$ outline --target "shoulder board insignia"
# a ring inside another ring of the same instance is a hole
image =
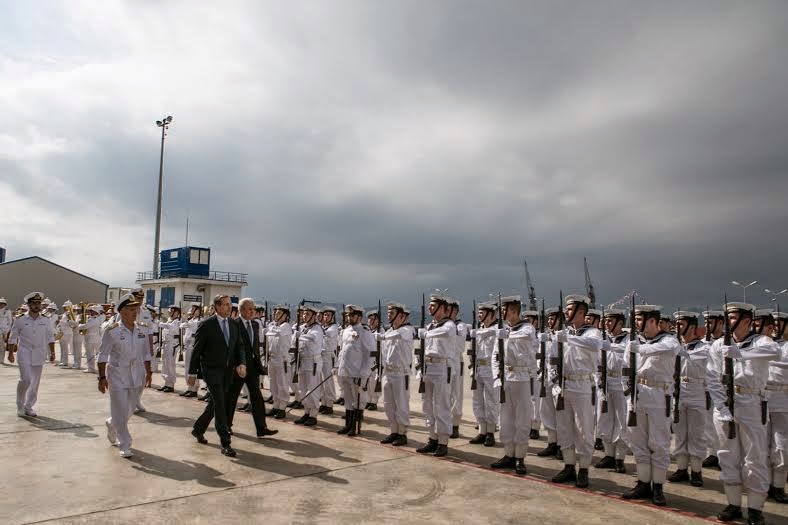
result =
[[[112,330],[118,327],[120,323],[114,322],[113,323],[108,326],[107,326],[106,330]]]

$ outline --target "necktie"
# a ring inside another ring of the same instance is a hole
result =
[[[227,323],[227,319],[223,319],[222,322],[222,328],[226,344],[229,346],[229,332]]]
[[[254,344],[254,340],[251,322],[247,320],[246,322],[247,326],[248,336],[249,336],[250,344]]]

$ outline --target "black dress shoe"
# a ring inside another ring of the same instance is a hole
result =
[[[452,432],[449,437],[452,439],[456,439],[460,437],[459,430],[459,426],[453,426],[452,428]]]
[[[778,488],[771,486],[770,487],[768,496],[776,501],[777,503],[784,504],[788,503],[788,494],[787,496],[784,488]]]
[[[296,405],[292,408],[299,409],[304,409],[304,405],[300,402],[296,401],[295,404]]]
[[[369,403],[368,405],[367,403],[366,409],[372,411],[377,411],[378,407],[376,403]]]
[[[438,446],[438,441],[434,439],[429,438],[427,443],[422,447],[418,448],[416,451],[423,454],[429,453],[433,453],[437,450]]]
[[[617,473],[626,473],[626,469],[625,467],[624,460],[617,459],[615,460],[615,464],[614,471]]]
[[[575,483],[576,487],[581,488],[587,488],[589,485],[589,477],[587,468],[579,468],[577,472],[577,478]]]
[[[324,405],[320,405],[318,410],[318,414],[323,414],[326,412],[324,412],[326,408]]]
[[[355,427],[355,419],[356,415],[354,410],[345,409],[345,426],[336,431],[338,434],[345,435],[349,434],[351,430]]]
[[[191,391],[187,391],[183,394],[182,394],[184,398],[194,398],[198,396],[197,392]]]
[[[668,476],[667,480],[671,482],[682,482],[689,481],[690,477],[689,478],[689,473],[687,469],[678,469],[678,470],[669,476]]]
[[[726,522],[740,519],[744,516],[741,511],[741,507],[730,504],[718,514],[717,518],[719,521]]]
[[[307,427],[315,426],[317,424],[317,420],[316,417],[311,416],[307,418],[308,419],[304,422],[304,426]]]
[[[305,414],[300,418],[293,422],[298,425],[302,425],[306,423],[309,418],[310,417],[306,414]]]
[[[382,444],[390,444],[394,442],[395,440],[399,435],[400,434],[395,433],[391,433],[379,442]]]
[[[334,401],[334,404],[344,405],[344,398],[340,397]]]
[[[434,453],[435,458],[436,457],[442,457],[447,455],[448,451],[448,446],[444,444],[439,444],[436,449]]]
[[[278,413],[278,409],[272,408],[272,409],[264,414],[268,417],[274,417]]]
[[[398,434],[398,436],[391,444],[396,447],[402,446],[407,444],[407,436],[404,434]]]
[[[565,465],[564,469],[552,478],[551,482],[558,483],[575,482],[577,479],[577,477],[574,465]]]
[[[186,397],[189,392],[188,390],[186,391],[185,391],[179,394],[180,397]]]
[[[191,435],[196,439],[198,443],[202,444],[206,444],[208,443],[207,439],[205,439],[203,434],[196,433],[198,432],[194,429],[191,431]]]
[[[486,436],[484,443],[485,448],[486,447],[494,447],[495,445],[495,438],[493,433],[488,433]]]
[[[284,409],[279,409],[275,415],[274,413],[274,418],[279,420],[287,418],[286,417],[286,413]]]
[[[166,385],[163,385],[155,389],[158,391],[160,391],[160,392],[165,390],[166,387],[167,389]]]
[[[246,403],[240,407],[239,411],[244,412],[251,412],[251,405],[250,403]]]
[[[516,462],[514,469],[515,473],[519,475],[526,475],[527,471],[526,467],[524,463],[524,458],[518,458],[517,457]]]
[[[326,415],[333,415],[334,413],[333,408],[329,406],[326,406],[324,411],[323,414]]]
[[[621,496],[625,499],[651,499],[653,496],[651,485],[651,483],[638,480],[636,484],[632,489],[625,493]]]
[[[765,520],[763,516],[763,512],[759,510],[753,509],[748,508],[748,517],[747,519],[748,525],[765,525]]]
[[[274,429],[264,428],[262,432],[257,435],[257,438],[262,438],[268,436],[274,435],[278,433],[278,430]]]
[[[611,456],[605,456],[593,466],[596,468],[610,469],[615,467],[615,458]]]
[[[160,391],[167,393],[171,393],[175,392],[174,388],[169,386],[166,386],[165,388]]]
[[[663,492],[663,485],[661,484],[653,483],[652,494],[652,501],[655,505],[660,506],[666,506],[666,499]]]
[[[490,464],[490,468],[495,469],[510,469],[516,467],[516,458],[505,455],[500,459],[494,463]]]
[[[696,472],[692,471],[690,475],[690,484],[695,487],[702,487],[703,485],[702,473],[700,472]]]
[[[221,453],[226,456],[229,457],[236,457],[236,452],[233,448],[228,445],[229,446],[223,447],[221,449]]]
[[[486,439],[486,434],[478,434],[477,436],[469,440],[470,445],[471,444],[476,444],[474,445],[484,444],[484,443]]]
[[[709,455],[702,463],[702,467],[705,468],[718,468],[719,466],[719,462],[718,457],[714,455]]]
[[[531,429],[529,435],[529,439],[533,439],[536,440],[540,439],[540,434],[538,429]]]
[[[273,403],[273,397],[272,395],[265,399],[264,398],[264,403],[270,404]]]
[[[557,452],[555,456],[556,460],[563,461],[563,454],[561,448],[559,447]]]
[[[289,402],[286,406],[286,408],[296,408],[298,403],[295,399],[294,401]]]
[[[601,438],[596,438],[594,444],[594,449],[600,451],[604,450],[604,446],[603,442]]]
[[[559,450],[557,443],[548,443],[547,447],[537,453],[537,457],[544,457],[555,456]]]

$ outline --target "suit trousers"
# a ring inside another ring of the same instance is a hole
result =
[[[368,387],[371,382],[371,378],[363,379],[344,376],[339,376],[338,378],[342,395],[345,401],[344,407],[348,410],[363,409],[367,402],[368,398]]]
[[[637,425],[633,427],[628,427],[630,439],[630,446],[637,464],[647,466],[651,479],[639,479],[643,482],[653,481],[655,483],[664,483],[665,475],[670,463],[670,450],[671,436],[670,432],[671,418],[667,416],[663,407],[653,407],[649,408],[637,406]]]
[[[194,425],[195,433],[204,434],[208,427],[211,421],[215,418],[214,425],[223,447],[229,446],[231,442],[227,417],[226,402],[229,385],[225,382],[206,382],[211,397],[203,412],[196,421]]]
[[[265,414],[264,403],[260,389],[260,376],[256,370],[247,369],[247,376],[242,379],[234,372],[232,382],[227,393],[227,422],[229,427],[232,428],[234,416],[239,395],[244,385],[246,386],[253,419],[256,427],[257,435],[262,435],[264,430],[267,428]]]

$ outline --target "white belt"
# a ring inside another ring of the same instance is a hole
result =
[[[761,390],[756,388],[751,388],[743,387],[739,385],[735,385],[734,389],[735,393],[742,394],[752,394],[759,395],[761,394]]]
[[[389,365],[385,365],[384,371],[389,372],[403,372],[406,370],[398,366]]]
[[[637,383],[641,385],[657,388],[661,388],[667,390],[671,385],[671,383],[661,382],[644,378],[638,378]]]
[[[610,378],[618,378],[622,377],[622,374],[619,372],[608,372],[607,377]]]
[[[681,382],[683,383],[698,384],[702,384],[706,383],[704,378],[699,378],[686,376],[682,376],[681,378]]]
[[[445,357],[431,356],[426,356],[425,358],[425,362],[428,363],[444,363],[448,361]]]
[[[767,383],[765,390],[773,392],[779,392],[788,393],[788,384]]]
[[[573,374],[564,373],[564,380],[574,381],[578,381],[591,380],[593,376],[589,373]]]
[[[522,366],[506,365],[504,370],[511,372],[528,372],[528,373],[537,371],[526,366]]]

